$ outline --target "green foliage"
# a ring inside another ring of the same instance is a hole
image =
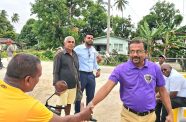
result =
[[[13,31],[6,31],[6,33],[5,31],[1,37],[4,38],[10,38],[14,40],[16,39],[16,33]]]
[[[158,24],[162,24],[164,25],[168,28],[172,28],[176,27],[181,24],[181,23],[183,19],[183,18],[180,13],[178,9],[175,9],[175,5],[172,3],[167,2],[165,1],[161,1],[163,2],[158,2],[152,7],[151,12],[152,16],[154,14],[156,14],[157,18],[156,20],[153,20],[157,22],[157,26]]]
[[[53,51],[48,51],[50,50],[44,51],[30,50],[26,50],[22,52],[26,53],[31,54],[36,56],[39,57],[40,60],[53,60],[53,58],[55,54]]]
[[[53,60],[54,56],[54,52],[49,50],[46,51],[41,54],[45,57],[47,57],[47,59],[52,60]]]
[[[12,22],[17,23],[19,20],[19,15],[16,13],[15,12],[11,18]]]
[[[118,55],[111,55],[110,57],[106,57],[106,55],[103,59],[103,63],[101,64],[105,65],[108,65],[115,66],[122,63],[127,61],[128,60],[128,56],[126,55],[120,54],[116,54]]]
[[[1,57],[4,58],[8,57],[7,56],[7,52],[6,51],[2,51],[1,53]]]
[[[143,24],[145,20],[148,24],[150,29],[155,28],[156,28],[161,25],[163,25],[167,28],[173,28],[178,27],[181,23],[183,19],[183,18],[180,13],[178,9],[175,9],[175,5],[173,3],[165,2],[167,1],[163,1],[161,2],[157,2],[151,9],[151,10],[150,14],[143,17],[143,19],[137,24],[139,25]]]
[[[126,6],[127,3],[128,5],[128,1],[126,0],[115,0],[114,6],[116,6],[118,10],[120,10],[122,13],[122,19],[123,17],[123,12]]]
[[[93,37],[97,37],[105,35],[105,32],[104,31],[107,27],[107,15],[105,11],[104,7],[103,7],[98,4],[96,4],[90,3],[90,6],[86,7],[88,8],[82,12],[82,14],[84,17],[83,21],[85,21],[84,25],[82,27],[78,26],[81,30],[81,34],[82,32],[83,34],[89,32],[87,33],[91,33],[95,36]]]
[[[32,19],[29,19],[23,27],[21,31],[21,35],[20,33],[17,39],[19,43],[24,43],[26,47],[27,45],[27,47],[29,46],[31,47],[37,44],[37,42],[38,44],[36,31],[36,27],[35,23],[36,25],[36,20]]]
[[[122,54],[118,54],[115,58],[117,59],[117,62],[121,63],[122,62],[126,62],[128,60],[128,56]]]
[[[157,57],[160,53],[165,55],[168,57],[173,57],[177,56],[180,57],[181,55],[178,56],[179,52],[184,45],[184,40],[186,37],[184,31],[183,32],[184,28],[183,26],[181,29],[178,28],[183,18],[179,12],[179,10],[175,9],[175,5],[173,3],[165,2],[167,1],[163,1],[161,2],[157,2],[152,8],[150,14],[145,16],[138,24],[136,35],[142,37],[146,39],[149,46],[148,52],[150,56],[154,56]],[[157,43],[156,39],[157,40],[161,40],[162,42],[161,44]],[[175,50],[174,51],[174,52],[171,51]]]
[[[131,22],[131,19],[130,18],[124,19],[126,18],[121,18],[117,16],[115,17],[111,17],[111,26],[113,30],[114,34],[114,36],[116,36],[124,38],[129,38],[133,32],[134,28],[134,26]]]
[[[10,38],[15,39],[15,34],[16,36],[14,29],[13,31],[13,27],[7,17],[7,12],[4,10],[0,10],[0,38]]]

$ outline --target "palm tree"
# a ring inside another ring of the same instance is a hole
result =
[[[15,12],[11,18],[12,22],[17,23],[19,20],[19,15],[16,13]]]
[[[123,17],[123,12],[126,7],[126,4],[128,4],[128,1],[126,0],[115,0],[116,2],[115,1],[114,6],[116,6],[118,10],[120,10],[122,13],[122,19]]]
[[[7,17],[7,12],[5,10],[1,10],[0,16],[5,17]]]

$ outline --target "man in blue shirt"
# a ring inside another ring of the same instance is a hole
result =
[[[95,77],[99,77],[100,76],[100,72],[99,65],[98,67],[96,56],[97,58],[97,52],[95,48],[93,46],[93,35],[91,34],[86,34],[84,38],[84,43],[75,47],[74,50],[77,53],[79,61],[80,80],[81,84],[81,91],[84,92],[82,91],[86,90],[86,102],[87,104],[92,100],[94,96],[96,83],[95,81]],[[75,113],[81,112],[80,111],[80,102],[82,101],[76,101],[75,106]],[[96,70],[96,75],[93,74],[93,71]],[[95,119],[91,118],[91,121],[96,121]]]

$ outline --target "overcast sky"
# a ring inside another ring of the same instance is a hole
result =
[[[7,11],[9,20],[11,20],[11,15],[12,17],[13,13],[18,13],[20,19],[18,23],[14,24],[13,24],[15,28],[16,32],[20,33],[20,32],[22,28],[25,24],[28,19],[32,17],[32,18],[35,16],[31,16],[31,12],[30,11],[31,7],[30,3],[34,3],[35,0],[1,0],[0,5],[0,10],[5,10]],[[130,4],[126,5],[126,9],[124,11],[124,16],[127,17],[130,15],[134,24],[137,24],[138,21],[142,19],[142,17],[148,14],[150,9],[158,0],[128,0]],[[182,16],[186,17],[186,0],[167,0],[165,1],[173,2],[175,5],[176,9],[179,9]],[[121,12],[114,10],[111,9],[111,14],[117,15],[121,15]],[[186,25],[186,18],[185,18],[182,24],[182,25]],[[110,4],[113,4],[114,0],[110,0],[113,2]],[[104,0],[106,1],[108,0]]]

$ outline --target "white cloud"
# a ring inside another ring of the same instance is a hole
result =
[[[8,15],[9,20],[11,21],[11,17],[13,14],[14,13],[18,13],[19,17],[19,22],[17,23],[11,23],[14,25],[16,32],[18,32],[19,33],[24,25],[25,25],[26,21],[30,18],[31,18],[30,14],[32,13],[30,11],[31,7],[30,2],[32,2],[33,4],[34,0],[3,0],[2,2],[1,0],[0,9],[1,10],[6,10]]]

